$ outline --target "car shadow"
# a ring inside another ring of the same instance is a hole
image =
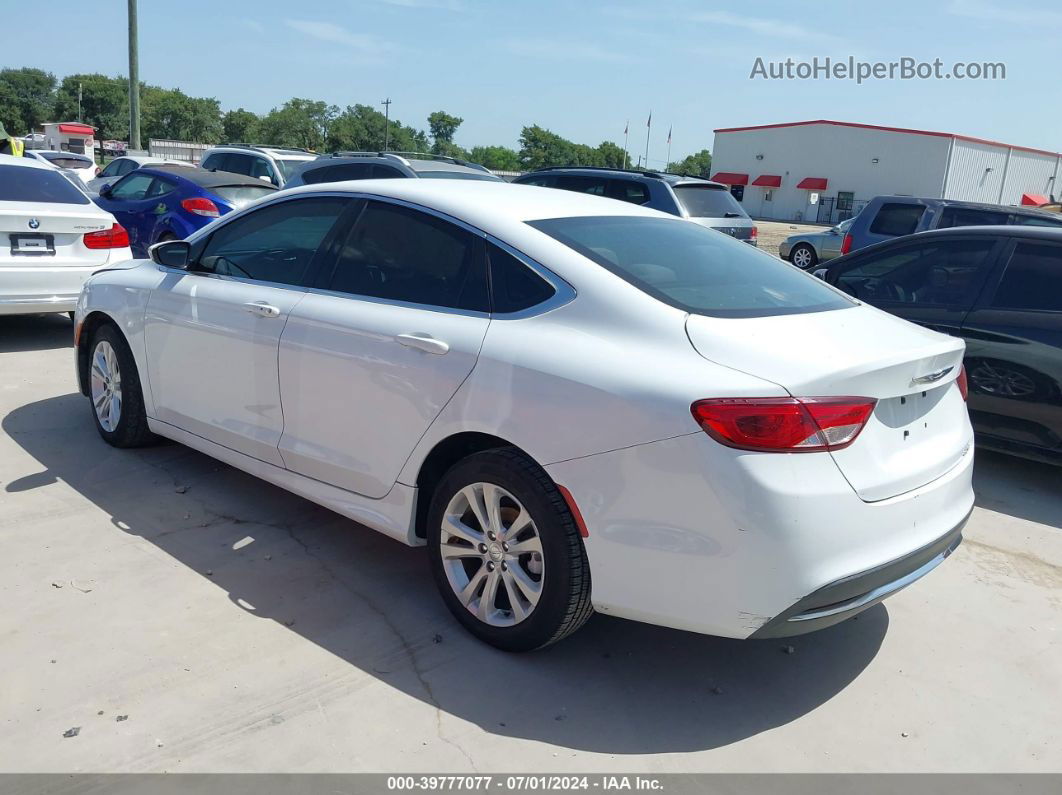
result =
[[[1062,468],[1052,465],[992,451],[977,449],[974,482],[977,506],[993,511],[1056,528],[1062,530]]]
[[[7,492],[27,491],[61,479],[106,513],[115,526],[150,543],[222,589],[233,602],[252,615],[278,623],[372,677],[493,734],[537,741],[578,750],[618,754],[668,753],[720,747],[791,722],[838,695],[874,658],[888,629],[888,612],[880,605],[843,624],[811,635],[784,640],[736,641],[661,628],[598,615],[573,636],[543,651],[520,655],[506,654],[475,641],[451,618],[435,591],[423,550],[408,548],[313,504],[180,445],[168,444],[133,451],[111,449],[97,437],[85,399],[73,393],[20,407],[3,418],[2,429],[39,463],[41,468],[3,486]]]
[[[0,316],[0,354],[7,353],[41,351],[72,347],[73,343],[73,326],[67,314],[51,314]]]

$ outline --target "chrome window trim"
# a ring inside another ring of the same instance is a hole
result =
[[[251,212],[282,202],[314,198],[346,198],[352,200],[380,201],[427,214],[452,224],[501,248],[519,260],[552,286],[556,292],[550,299],[517,312],[501,313],[489,313],[365,296],[322,288],[293,286],[229,276],[223,277],[244,283],[293,288],[304,292],[424,310],[503,320],[517,320],[540,315],[558,308],[574,300],[578,293],[572,285],[535,260],[504,241],[460,219],[438,210],[406,200],[358,191],[320,190],[268,197],[224,216],[186,238],[187,242],[194,245],[201,238],[213,234],[219,229]],[[220,275],[202,271],[190,271],[159,266],[176,272],[219,277]]]

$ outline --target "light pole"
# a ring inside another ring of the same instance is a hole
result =
[[[137,0],[128,0],[128,40],[129,62],[129,131],[130,149],[141,150],[140,129],[139,84],[138,51],[137,13]]]
[[[388,98],[380,103],[385,106],[385,139],[383,151],[388,151],[389,145],[389,107],[392,101]]]

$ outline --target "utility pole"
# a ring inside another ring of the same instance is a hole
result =
[[[129,149],[141,150],[140,129],[139,82],[138,46],[137,4],[137,0],[128,0],[128,40],[129,62]]]
[[[389,97],[380,103],[385,106],[385,139],[383,151],[388,151],[389,145],[389,107],[392,102]]]

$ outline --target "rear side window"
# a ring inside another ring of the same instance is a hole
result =
[[[49,169],[18,166],[0,166],[0,201],[33,202],[88,205],[90,201],[85,194],[76,188],[58,172]]]
[[[201,167],[207,170],[217,171],[218,170],[227,170],[223,167],[227,156],[223,153],[217,153],[209,156],[202,161]]]
[[[609,191],[608,195],[612,198],[631,203],[641,205],[649,201],[649,192],[647,186],[641,183],[631,180],[610,180]]]
[[[575,176],[568,175],[558,177],[556,187],[570,191],[587,193],[593,195],[606,196],[608,192],[608,186],[609,180],[601,177]]]
[[[533,176],[515,181],[519,184],[522,184],[547,187],[555,187],[556,178],[553,176],[547,176],[542,175],[538,176]]]
[[[921,205],[901,203],[886,203],[881,206],[869,228],[869,233],[893,236],[901,236],[915,233],[926,207]]]
[[[747,218],[747,214],[728,190],[709,186],[689,185],[674,186],[674,191],[681,207],[685,209],[690,217],[703,218]]]
[[[941,214],[941,219],[937,228],[943,228],[978,225],[1006,225],[1008,221],[1008,213],[1003,211],[994,211],[956,207],[946,207]]]
[[[688,312],[720,317],[756,317],[842,309],[854,303],[818,280],[784,262],[717,231],[685,220],[631,216],[571,217],[527,222],[532,226],[564,244],[657,299]]]
[[[349,180],[359,180],[372,178],[372,165],[363,163],[328,165],[304,171],[301,179],[307,184],[316,184]]]
[[[476,237],[452,223],[428,214],[382,202],[370,200],[342,246],[333,272],[327,283],[327,289],[350,294],[438,307],[488,312],[489,306],[485,261]]]
[[[309,267],[316,252],[348,203],[347,199],[329,197],[287,200],[255,210],[222,226],[211,235],[199,260],[199,268],[216,274],[290,285],[305,284]]]
[[[994,296],[991,306],[999,308],[1062,312],[1062,246],[1021,242],[1017,244]]]
[[[494,244],[488,244],[490,267],[492,302],[492,311],[496,313],[511,313],[530,308],[547,300],[555,294],[554,287],[516,257]]]
[[[262,197],[275,192],[274,188],[264,185],[260,186],[253,185],[210,187],[209,190],[237,209],[241,208]]]
[[[1058,227],[1062,226],[1062,214],[1054,218],[1049,216],[1031,215],[1016,214],[1013,223],[1019,225]]]

